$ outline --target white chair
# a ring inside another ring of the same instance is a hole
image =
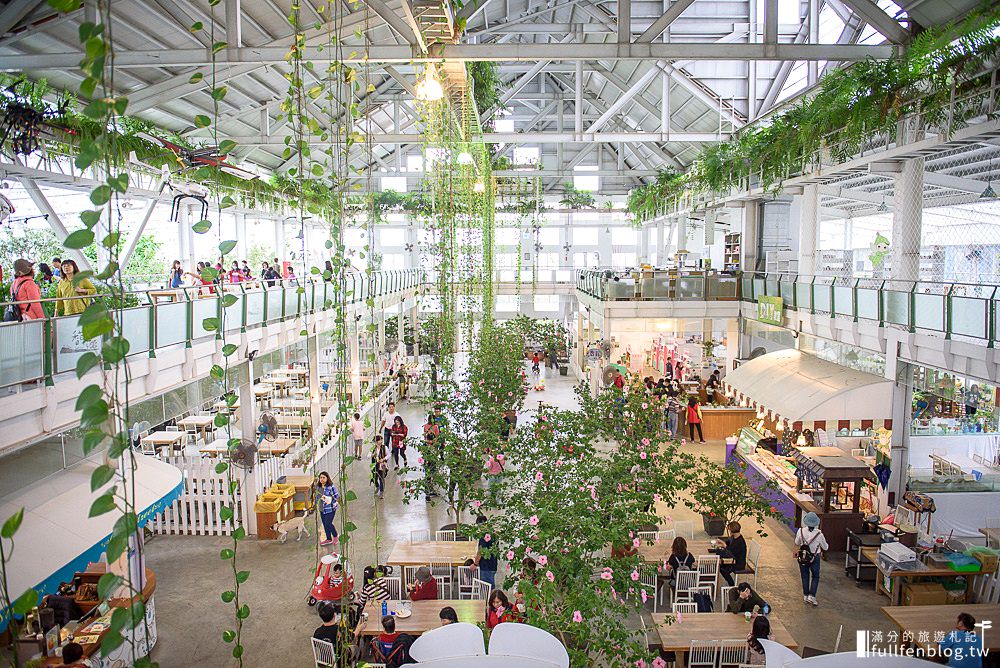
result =
[[[472,581],[472,600],[476,600],[487,601],[493,588],[488,582],[475,578]]]
[[[569,655],[564,645],[553,635],[539,628],[519,623],[503,623],[494,628],[490,636],[489,647],[489,656],[498,656],[534,659],[559,668],[570,668]]]
[[[474,566],[457,566],[458,600],[470,600],[474,599],[474,592],[473,585],[475,570]]]
[[[637,532],[637,536],[642,542],[647,543],[651,543],[656,541],[658,532],[654,531],[641,531]]]
[[[689,647],[688,660],[688,668],[715,668],[719,653],[719,642],[715,640],[692,640]]]
[[[435,532],[435,541],[456,541],[456,530],[439,530]]]
[[[772,666],[783,666],[788,663],[798,662],[802,660],[795,652],[781,644],[771,640],[763,639],[758,640],[764,648],[767,665]]]
[[[474,624],[460,622],[436,628],[425,633],[415,640],[409,651],[411,657],[418,662],[429,662],[443,659],[482,656],[486,656],[486,649],[482,630]],[[491,636],[491,647],[494,641]]]
[[[419,542],[425,542],[430,541],[430,532],[426,529],[421,530],[414,530],[410,531],[410,543]]]
[[[335,668],[338,664],[332,643],[315,638],[311,638],[314,660],[316,668]]]
[[[672,605],[672,610],[673,614],[697,614],[697,604],[692,602],[674,602]]]
[[[689,592],[693,588],[698,587],[698,571],[692,570],[679,570],[676,574],[675,591],[674,600],[687,602],[691,600]]]
[[[152,455],[154,456],[158,454],[156,446],[152,443],[143,439],[140,444],[142,454],[147,455]]]
[[[179,432],[180,428],[179,427],[175,425],[170,425],[172,426],[166,426],[165,431],[168,432]]]
[[[748,662],[749,658],[749,652],[746,640],[723,640],[720,644],[718,663],[718,668],[739,668]]]
[[[653,611],[655,614],[658,610],[658,575],[655,568],[651,567],[642,567],[639,572],[640,578],[637,584],[640,585],[639,590],[645,590],[647,595],[647,601],[652,597],[653,605]],[[641,593],[637,596],[641,601]]]
[[[681,536],[688,540],[693,540],[694,526],[694,522],[689,520],[683,521],[675,521],[673,527],[674,525],[675,536]]]
[[[452,569],[449,564],[436,564],[432,562],[430,566],[431,573],[437,582],[438,588],[438,597],[442,599],[450,599],[454,598],[453,593],[453,582]],[[445,596],[443,592],[446,589],[449,595]]]
[[[404,589],[408,587],[416,581],[416,573],[419,568],[425,567],[430,568],[429,564],[424,564],[422,565],[407,565],[403,567],[403,577],[402,582]]]
[[[760,543],[756,540],[751,540],[748,544],[746,564],[748,568],[752,568],[753,573],[743,573],[735,574],[737,582],[741,575],[746,577],[747,581],[752,581],[752,585],[756,590],[756,584],[757,578],[760,568],[760,558],[762,547]]]
[[[734,586],[724,585],[720,587],[719,602],[719,607],[717,611],[721,612],[726,610],[729,600],[729,595],[732,590],[737,588]]]
[[[389,595],[389,600],[398,601],[402,600],[403,596],[402,595],[403,589],[400,577],[397,575],[395,576],[386,576],[382,578],[383,583],[386,591]]]
[[[698,587],[710,586],[714,594],[718,582],[719,568],[721,559],[719,555],[698,555],[696,558],[696,568],[699,574],[698,579]]]
[[[676,532],[673,528],[668,530],[662,530],[656,532],[656,539],[661,542],[667,542],[672,543],[676,536]]]

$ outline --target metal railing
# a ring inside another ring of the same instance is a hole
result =
[[[275,281],[274,285],[258,282],[126,292],[128,296],[138,299],[139,305],[118,311],[119,323],[129,345],[129,355],[152,354],[159,349],[183,344],[190,347],[194,341],[219,336],[217,331],[204,329],[204,319],[217,317],[222,323],[221,302],[212,291],[220,288],[237,297],[237,301],[225,309],[225,332],[235,332],[325,310],[330,302],[342,296],[336,284],[320,279],[307,278],[294,281]],[[79,314],[0,324],[0,387],[41,380],[51,383],[54,375],[74,370],[80,357],[87,352],[99,350],[100,338],[85,342],[79,323]],[[413,269],[374,272],[370,275],[348,274],[344,287],[349,305],[419,287],[423,282],[421,271]],[[1,312],[12,302],[0,303]],[[59,299],[39,300],[50,303]]]
[[[739,276],[734,274],[697,270],[663,270],[657,269],[625,270],[597,269],[578,271],[576,277],[576,288],[582,292],[603,301],[736,301],[739,297]]]

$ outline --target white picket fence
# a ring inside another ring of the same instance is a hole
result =
[[[153,533],[163,535],[227,535],[231,533],[232,523],[222,521],[219,514],[222,507],[230,502],[226,472],[218,473],[214,470],[219,459],[184,457],[165,457],[166,462],[180,469],[183,475],[184,489],[178,499],[150,522]],[[236,479],[242,482],[235,492],[237,517],[242,520],[252,512],[256,495],[249,499],[245,498],[243,491],[250,483],[257,491],[264,491],[286,473],[289,456],[264,459],[250,472],[233,469]]]

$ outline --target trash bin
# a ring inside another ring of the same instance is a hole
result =
[[[295,486],[290,484],[275,483],[268,489],[268,493],[277,495],[280,499],[282,503],[278,515],[278,520],[283,521],[289,519],[295,515],[293,507],[295,492]]]
[[[278,534],[273,527],[278,520],[280,510],[282,504],[282,500],[280,496],[268,493],[262,493],[254,506],[254,510],[257,522],[257,534],[259,539],[273,540],[277,538]]]
[[[568,365],[564,364],[560,366],[559,367],[559,372],[561,376],[567,376],[568,374]]]

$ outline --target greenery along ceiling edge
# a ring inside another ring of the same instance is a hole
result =
[[[653,182],[634,189],[628,197],[627,210],[638,224],[670,211],[683,197],[747,186],[752,175],[760,177],[756,186],[774,190],[783,180],[808,168],[823,150],[839,161],[857,153],[868,139],[876,133],[895,136],[898,121],[919,111],[926,125],[947,120],[951,112],[952,128],[983,113],[981,101],[974,99],[949,111],[953,93],[956,100],[990,83],[990,75],[982,70],[1000,51],[1000,7],[975,11],[962,21],[926,30],[915,37],[904,54],[885,60],[868,59],[847,68],[833,70],[824,75],[813,93],[764,123],[744,127],[728,141],[704,147],[685,173],[663,169]]]

